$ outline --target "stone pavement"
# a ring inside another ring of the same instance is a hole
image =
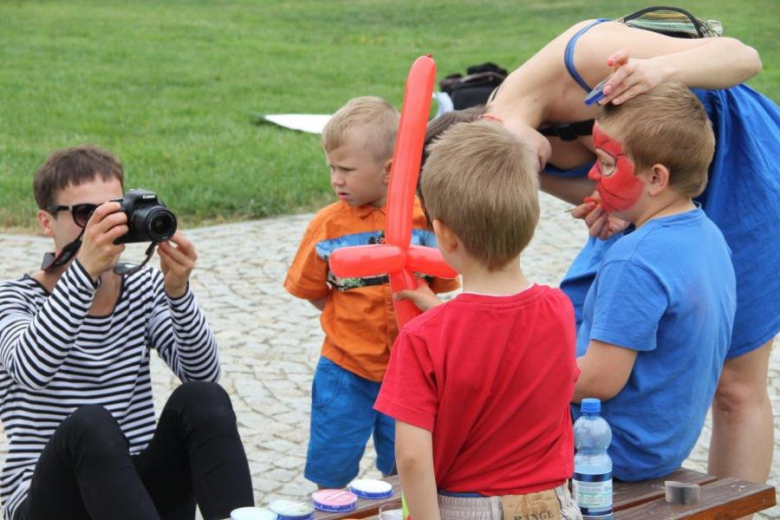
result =
[[[277,497],[306,499],[316,487],[303,478],[308,431],[311,381],[322,338],[317,311],[307,302],[292,298],[282,289],[282,281],[306,225],[312,216],[308,214],[189,230],[185,233],[196,245],[200,258],[192,280],[193,289],[216,335],[220,346],[223,370],[221,383],[231,394],[250,461],[257,504],[262,505]],[[522,259],[528,277],[540,283],[556,285],[586,237],[584,226],[563,212],[569,207],[565,203],[543,195],[543,214],[535,238]],[[14,278],[35,268],[49,244],[45,238],[0,234],[0,279]],[[153,381],[158,411],[178,382],[163,364],[153,356]],[[776,431],[780,425],[780,349],[774,348],[770,369],[770,387]],[[697,446],[686,466],[705,471],[711,423],[709,419]],[[378,473],[372,465],[375,455],[370,445],[361,465],[363,475],[377,477]],[[780,436],[777,436],[771,484],[780,485]],[[780,518],[780,508],[775,507],[763,518]],[[7,446],[4,436],[0,445],[0,458],[4,459]],[[132,258],[141,258],[142,247],[131,250]]]

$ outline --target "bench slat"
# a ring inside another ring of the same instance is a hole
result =
[[[716,477],[691,470],[683,468],[679,468],[672,473],[659,479],[630,483],[615,481],[613,488],[613,508],[615,512],[632,507],[661,498],[665,497],[664,481],[670,480],[687,483],[702,484],[715,481]]]
[[[724,518],[736,518],[772,507],[776,502],[774,486],[761,485],[730,478],[721,479],[692,470],[681,468],[660,479],[635,483],[614,482],[614,506],[616,520],[629,520],[671,518]],[[355,510],[348,513],[327,513],[315,510],[315,520],[336,520],[350,518],[360,519],[377,516],[380,506],[401,499],[400,479],[397,475],[384,479],[393,486],[393,497],[382,500],[367,500],[359,499]],[[664,485],[665,480],[671,480],[702,485],[700,503],[685,506],[666,503]]]
[[[617,512],[615,516],[616,520],[636,520],[668,518],[713,519],[736,519],[746,515],[764,510],[775,505],[776,501],[774,487],[766,484],[757,484],[732,478],[724,478],[702,486],[700,500],[697,504],[687,505],[680,505],[670,504],[661,499]]]

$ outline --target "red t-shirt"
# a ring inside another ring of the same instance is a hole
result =
[[[536,285],[514,296],[502,297],[463,293],[453,300],[428,311],[405,326],[397,338],[375,408],[395,419],[432,432],[435,474],[438,488],[453,492],[475,492],[490,496],[529,493],[552,488],[565,482],[573,473],[573,435],[569,405],[579,371],[576,364],[574,315],[571,303],[561,290]]]

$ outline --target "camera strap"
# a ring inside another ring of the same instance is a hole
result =
[[[151,242],[145,253],[146,256],[142,263],[137,265],[129,262],[120,262],[114,267],[113,272],[121,276],[127,275],[129,276],[135,274],[147,264],[154,254],[156,242]]]
[[[78,251],[82,244],[82,240],[81,239],[85,231],[83,228],[81,232],[75,240],[63,247],[59,254],[48,252],[44,254],[43,261],[41,265],[41,270],[48,271],[61,267],[71,261]]]
[[[67,264],[73,258],[80,248],[82,244],[81,238],[84,232],[82,232],[75,240],[63,247],[59,254],[52,252],[45,252],[41,266],[41,270],[48,271],[55,269]],[[145,252],[146,258],[138,265],[127,262],[119,262],[113,269],[114,273],[121,275],[131,275],[136,273],[147,264],[154,254],[156,243],[152,242]]]

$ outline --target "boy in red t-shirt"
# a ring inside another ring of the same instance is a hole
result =
[[[458,518],[580,518],[580,512],[572,502],[566,484],[573,471],[573,437],[569,406],[578,372],[575,357],[575,331],[572,305],[561,291],[529,282],[520,268],[519,255],[531,239],[539,217],[537,163],[525,144],[496,122],[482,121],[455,125],[430,146],[430,156],[422,173],[422,193],[444,259],[462,274],[464,292],[451,301],[433,308],[403,327],[395,343],[375,408],[396,419],[396,449],[397,465],[411,517],[415,520]]]

